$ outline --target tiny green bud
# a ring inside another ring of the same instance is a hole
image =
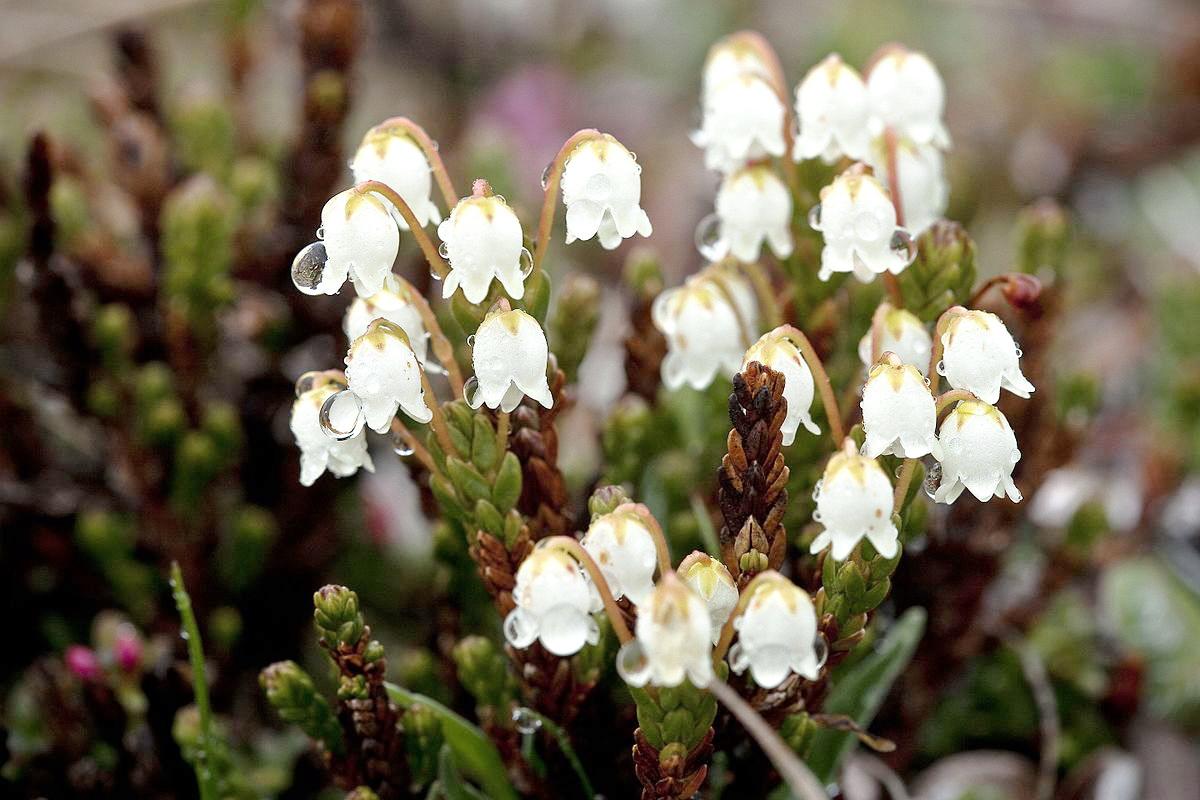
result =
[[[221,650],[230,651],[242,634],[243,627],[242,616],[236,608],[229,606],[221,606],[212,611],[208,620],[208,631],[214,646]]]
[[[271,162],[266,159],[257,157],[241,157],[234,163],[230,176],[230,189],[240,210],[244,214],[252,213],[276,199],[279,193],[279,178]]]
[[[1017,221],[1016,231],[1018,268],[1023,272],[1034,274],[1045,269],[1057,271],[1063,266],[1070,236],[1070,226],[1067,212],[1052,198],[1042,198],[1021,211]]]
[[[326,642],[330,647],[335,647],[340,643],[344,643],[352,647],[358,644],[364,632],[365,623],[359,608],[359,599],[355,592],[343,586],[327,585],[314,593],[314,619]]]
[[[297,664],[291,661],[282,661],[269,666],[260,673],[259,680],[269,702],[283,720],[296,725],[312,738],[323,743],[326,748],[336,754],[342,751],[342,733],[341,728],[328,702],[318,693],[312,680]]]
[[[118,303],[112,303],[102,307],[97,311],[92,328],[93,337],[107,368],[114,370],[128,357],[136,342],[136,332],[133,316],[128,306]]]
[[[439,755],[443,740],[441,721],[429,707],[420,703],[415,703],[405,711],[402,720],[405,736],[405,746],[408,757],[408,763],[414,787],[422,787],[431,783],[436,776]]]
[[[241,446],[242,436],[241,422],[236,409],[229,403],[222,401],[211,401],[204,407],[201,425],[203,431],[211,437],[223,458],[232,458]]]
[[[639,246],[632,250],[624,266],[624,281],[634,292],[638,297],[647,298],[658,295],[664,288],[661,262],[657,252],[647,246]]]
[[[578,369],[587,352],[599,317],[600,285],[593,277],[583,274],[571,274],[565,282],[558,298],[554,314],[550,321],[550,338],[560,367],[571,381],[576,380]]]
[[[619,485],[605,485],[597,488],[590,497],[588,503],[588,509],[593,519],[613,511],[621,505],[632,501],[625,489]]]
[[[507,659],[491,640],[485,637],[473,635],[464,638],[454,648],[453,657],[458,669],[459,680],[480,706],[503,710],[511,701],[513,694],[513,684],[507,668]]]

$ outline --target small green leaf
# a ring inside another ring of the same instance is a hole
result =
[[[481,473],[486,473],[494,467],[497,456],[496,432],[489,423],[485,414],[479,413],[474,417],[474,428],[470,453],[472,462]]]
[[[490,502],[481,499],[476,502],[474,514],[477,527],[490,533],[498,538],[504,538],[504,519]]]
[[[490,500],[492,495],[491,489],[480,473],[471,465],[456,458],[447,458],[447,473],[460,495],[464,497],[472,504],[481,499]]]
[[[499,511],[506,513],[514,507],[520,495],[522,486],[522,477],[520,463],[515,454],[509,451],[504,457],[497,473],[491,495],[491,499]]]

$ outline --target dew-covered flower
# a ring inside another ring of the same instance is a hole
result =
[[[369,325],[366,332],[351,343],[346,358],[346,375],[349,387],[360,399],[367,427],[379,433],[387,433],[398,409],[419,423],[428,423],[433,417],[425,399],[422,383],[421,366],[405,332],[400,326],[386,319],[377,319]]]
[[[790,225],[792,214],[791,194],[780,178],[768,166],[759,165],[744,168],[730,174],[724,179],[716,197],[715,208],[719,226],[715,257],[730,255],[743,263],[757,262],[764,242],[768,242],[776,257],[785,258],[791,254],[793,247]]]
[[[498,279],[507,294],[516,300],[523,297],[525,275],[522,268],[523,237],[520,220],[501,195],[485,194],[462,198],[437,230],[450,270],[444,281],[442,295],[448,299],[461,286],[465,298],[472,303],[480,303],[487,295],[493,278]]]
[[[710,615],[702,599],[671,572],[661,578],[639,611],[635,629],[636,639],[624,648],[618,659],[618,668],[626,682],[634,686],[653,685],[667,687],[677,686],[687,679],[698,687],[705,687],[713,680],[711,629]],[[630,650],[638,657],[632,658]]]
[[[466,398],[473,409],[483,405],[506,412],[513,411],[526,394],[548,409],[553,405],[553,397],[547,382],[548,346],[545,334],[536,319],[521,309],[506,310],[494,309],[487,315],[475,334],[472,357],[477,390],[474,396]]]
[[[368,451],[366,438],[362,428],[362,414],[359,400],[340,383],[319,373],[308,373],[297,383],[298,395],[291,410],[290,429],[301,452],[300,465],[300,483],[310,487],[325,470],[338,477],[351,476],[361,467],[373,473],[374,467]],[[326,432],[321,423],[321,409],[335,394],[338,398],[330,402],[328,417],[332,432]],[[335,437],[333,433],[341,431],[344,435]]]
[[[816,651],[817,620],[812,602],[808,594],[777,573],[763,573],[768,576],[755,586],[744,611],[733,623],[738,633],[738,640],[729,653],[729,662],[733,671],[740,674],[748,668],[756,684],[765,689],[777,687],[793,672],[813,681],[818,677],[821,662]]]
[[[355,153],[350,165],[356,183],[373,180],[386,184],[400,195],[421,224],[435,224],[441,221],[440,211],[431,199],[432,179],[430,164],[424,152],[404,127],[391,119],[372,128],[367,132]],[[392,211],[398,226],[403,230],[409,230],[408,224],[385,198],[382,203]]]
[[[812,434],[820,434],[820,429],[812,419],[811,408],[814,397],[814,380],[810,369],[799,349],[789,336],[787,326],[783,326],[765,334],[745,352],[742,368],[755,361],[783,374],[785,379],[783,394],[787,404],[787,413],[781,428],[783,445],[788,446],[794,442],[796,433],[801,425]]]
[[[360,296],[370,296],[382,288],[395,260],[399,246],[399,233],[394,220],[381,199],[374,193],[349,189],[332,197],[322,209],[321,222],[323,241],[309,246],[298,255],[292,266],[293,281],[302,292],[312,295],[338,293],[348,276]]]
[[[843,62],[839,55],[832,54],[810,70],[796,90],[796,110],[799,121],[799,134],[795,141],[793,156],[797,161],[819,157],[829,165],[844,156],[857,160],[867,157],[869,106],[866,88],[858,72]]]
[[[705,163],[708,168],[728,172],[741,167],[750,161],[770,156],[783,156],[786,151],[784,132],[786,115],[784,103],[766,78],[752,73],[741,73],[705,90],[702,125],[692,136],[692,142],[705,150]]]
[[[912,364],[903,364],[897,356],[889,353],[890,358],[883,359],[871,369],[862,393],[861,406],[866,437],[863,449],[864,455],[874,458],[884,454],[892,454],[902,458],[917,458],[931,453],[940,460],[942,451],[936,435],[936,403],[922,374]]]
[[[950,139],[942,120],[945,97],[945,91],[942,79],[933,63],[922,53],[910,51],[902,47],[894,47],[877,60],[867,76],[866,83],[871,107],[873,132],[879,134],[889,127],[899,136],[920,144],[932,144],[940,148],[949,147]]]
[[[566,210],[566,243],[589,240],[595,235],[604,249],[614,249],[625,239],[636,235],[649,236],[653,232],[650,220],[640,205],[641,193],[641,169],[632,153],[611,135],[605,134],[601,137],[584,140],[573,150],[565,164],[561,181],[563,200]]]
[[[710,48],[703,70],[702,93],[704,97],[729,80],[742,75],[752,75],[771,80],[772,68],[764,59],[762,53],[743,37],[735,34],[719,41]]]
[[[952,504],[965,488],[980,501],[985,502],[993,497],[1007,496],[1015,503],[1023,498],[1012,479],[1012,472],[1020,457],[1014,432],[1003,414],[993,406],[983,401],[963,401],[943,420],[940,431],[940,440],[943,452],[941,460],[942,477],[934,498],[938,502]]]
[[[814,215],[813,224],[823,234],[825,245],[823,249],[818,277],[822,280],[829,280],[833,273],[852,272],[861,282],[870,282],[877,274],[902,272],[910,262],[907,244],[899,249],[892,244],[897,231],[897,218],[887,190],[873,177],[858,167],[852,167],[837,177],[832,184],[822,189],[819,213]]]
[[[895,165],[899,180],[898,185],[905,226],[916,237],[945,214],[949,196],[949,187],[944,174],[942,152],[932,144],[917,144],[909,140],[900,140],[896,146]],[[875,172],[886,185],[893,185],[889,159],[886,150],[886,140],[881,137],[875,140],[870,148],[869,161]]]
[[[739,594],[736,584],[726,566],[706,553],[695,551],[680,563],[677,573],[681,580],[700,597],[708,609],[711,625],[711,641],[715,644],[720,637],[721,631],[738,602]]]
[[[652,527],[656,525],[645,506],[626,502],[609,513],[600,516],[592,521],[581,543],[598,565],[615,599],[626,597],[635,605],[641,605],[653,589],[653,577],[657,563],[657,549]]]
[[[877,460],[856,453],[852,440],[847,439],[845,448],[830,458],[816,493],[817,508],[813,518],[825,527],[812,543],[811,552],[815,554],[831,546],[831,555],[837,562],[846,558],[865,537],[882,557],[891,559],[898,551],[898,532],[892,518],[893,495],[891,482]]]
[[[950,319],[941,337],[943,357],[937,368],[953,388],[966,390],[987,403],[997,403],[1002,387],[1021,398],[1028,398],[1035,388],[1022,374],[1019,363],[1021,353],[1004,323],[993,313],[977,310],[960,309],[951,313]]]
[[[879,321],[879,340],[877,351],[872,340],[876,333],[873,329],[869,330],[860,341],[858,350],[860,359],[865,366],[871,366],[878,356],[886,352],[895,353],[903,363],[913,365],[923,375],[927,372],[932,345],[932,337],[923,322],[914,314],[904,309],[888,308],[882,312]]]
[[[708,269],[688,279],[683,286],[665,290],[654,300],[651,319],[667,339],[668,352],[662,363],[662,378],[667,388],[673,390],[686,384],[697,389],[705,389],[719,372],[732,374],[740,369],[748,328],[756,322],[757,309],[753,294],[744,279],[731,272]]]
[[[379,318],[387,319],[402,328],[407,336],[412,349],[421,363],[425,363],[428,347],[428,336],[420,313],[408,296],[409,288],[396,285],[390,279],[380,291],[368,297],[356,297],[343,317],[343,329],[349,341],[353,341],[365,333],[371,322]]]
[[[518,568],[512,596],[516,606],[505,619],[503,627],[506,640],[515,648],[526,648],[536,640],[552,654],[562,657],[574,655],[586,644],[596,644],[599,640],[599,628],[592,615],[603,607],[599,595],[583,567],[567,552],[551,546],[534,549]]]

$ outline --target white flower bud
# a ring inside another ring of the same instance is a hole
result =
[[[632,153],[613,137],[606,134],[601,138],[584,140],[573,150],[565,164],[561,181],[563,200],[566,210],[566,243],[588,240],[596,236],[604,249],[614,249],[625,239],[636,235],[649,236],[653,232],[650,220],[640,205],[641,193],[641,170]]]
[[[935,66],[924,54],[895,47],[877,61],[868,74],[866,83],[872,111],[874,133],[879,134],[889,127],[900,137],[910,139],[919,144],[932,144],[940,149],[950,146],[950,138],[942,122],[945,94],[943,82]]]
[[[408,337],[409,343],[420,362],[425,363],[428,347],[428,337],[419,311],[407,296],[408,288],[401,286],[395,286],[391,280],[384,288],[367,298],[356,297],[343,317],[343,329],[349,341],[353,341],[365,333],[370,323],[377,318],[387,319],[400,326]]]
[[[639,657],[637,665],[632,667],[624,662],[629,659],[628,650],[618,656],[618,668],[627,683],[634,686],[649,684],[673,688],[688,678],[695,686],[703,688],[713,680],[711,629],[710,615],[703,601],[672,572],[663,577],[640,608],[636,624],[636,640],[623,648],[632,648]]]
[[[387,433],[398,408],[417,422],[428,423],[432,417],[432,412],[426,402],[422,385],[421,366],[402,328],[389,320],[379,319],[371,323],[364,334],[352,342],[345,360],[349,388],[360,398],[367,427],[379,433]]]
[[[1014,502],[1020,502],[1022,496],[1012,479],[1012,472],[1021,455],[1013,432],[1005,416],[992,405],[979,401],[963,401],[941,423],[940,440],[943,451],[941,481],[933,499],[949,504],[954,502],[965,488],[981,502],[1006,495]]]
[[[498,279],[509,296],[515,299],[523,298],[525,274],[522,269],[523,236],[520,221],[504,199],[497,195],[466,197],[459,201],[448,218],[439,225],[437,232],[444,245],[444,253],[451,269],[444,281],[442,295],[447,299],[461,286],[465,298],[472,303],[481,303],[487,295],[493,278]]]
[[[352,475],[361,467],[373,473],[374,467],[368,451],[366,438],[357,420],[362,416],[356,403],[335,405],[333,424],[339,430],[354,430],[354,435],[339,441],[325,432],[320,421],[320,411],[327,399],[343,390],[342,385],[329,381],[319,381],[301,393],[293,404],[290,420],[290,429],[301,452],[300,463],[300,483],[309,487],[327,470],[338,478]]]
[[[386,120],[367,132],[355,153],[350,166],[356,183],[374,180],[386,184],[403,198],[421,224],[435,224],[441,221],[440,211],[431,198],[432,183],[431,166],[424,152],[403,127]],[[408,224],[393,207],[390,201],[383,199],[384,204],[392,213],[400,230],[409,230]]]
[[[728,172],[743,166],[750,161],[770,156],[783,156],[786,151],[784,132],[786,109],[783,102],[767,80],[751,73],[742,73],[706,90],[701,128],[692,134],[692,142],[705,150],[705,163],[708,168]]]
[[[784,183],[768,166],[752,166],[731,173],[723,180],[716,197],[715,208],[719,224],[719,237],[714,255],[719,258],[730,254],[739,261],[749,263],[758,261],[763,242],[769,242],[774,254],[781,259],[788,257],[794,249],[790,229],[792,213],[791,195]]]
[[[855,452],[851,441],[847,440],[847,446],[832,457],[827,465],[817,491],[817,508],[813,518],[825,527],[810,546],[814,555],[830,545],[832,558],[836,561],[845,560],[864,537],[882,557],[891,559],[898,551],[898,531],[892,520],[893,495],[891,482],[878,462]]]
[[[871,369],[862,394],[861,406],[866,437],[863,453],[872,459],[884,454],[892,454],[902,458],[917,458],[931,453],[940,460],[942,452],[936,434],[936,403],[923,376],[914,366],[902,364],[893,353],[891,364],[883,360]]]
[[[819,157],[830,165],[843,156],[859,160],[867,157],[869,106],[866,88],[857,71],[845,64],[837,54],[832,54],[810,70],[796,90],[796,110],[799,121],[799,134],[795,142],[793,156],[797,161]]]
[[[811,408],[814,397],[814,379],[810,369],[799,349],[791,340],[783,326],[765,334],[745,352],[742,369],[751,362],[756,361],[782,374],[785,379],[783,394],[787,404],[787,413],[781,428],[783,446],[789,446],[794,442],[796,433],[801,425],[812,434],[820,434],[820,429],[812,419]]]
[[[777,688],[793,671],[809,680],[818,679],[820,664],[815,645],[817,629],[816,615],[810,596],[781,575],[766,580],[755,587],[743,613],[733,622],[739,639],[729,652],[729,662],[733,671],[740,674],[748,668],[756,684],[765,689]]]
[[[753,292],[742,278],[723,270],[706,270],[686,280],[683,286],[666,290],[656,298],[652,307],[652,320],[668,341],[668,352],[662,363],[662,377],[667,388],[673,390],[686,384],[698,389],[707,388],[719,371],[731,375],[741,367],[747,328],[755,324],[757,313]]]
[[[832,184],[822,189],[819,216],[814,225],[823,233],[824,245],[818,277],[826,281],[835,273],[852,272],[861,282],[870,282],[878,274],[889,272],[899,275],[908,265],[907,245],[899,251],[893,247],[892,240],[897,231],[896,213],[886,189],[872,176],[852,167],[837,177]]]
[[[953,314],[942,335],[943,359],[937,367],[940,375],[945,376],[951,387],[968,391],[987,403],[997,403],[1002,387],[1021,398],[1028,398],[1035,388],[1024,376],[1019,365],[1021,352],[1003,322],[993,313],[976,310],[963,310]]]
[[[858,350],[860,359],[865,366],[871,366],[879,355],[888,352],[895,353],[903,363],[913,365],[923,376],[927,372],[932,346],[932,338],[926,327],[917,316],[906,310],[892,308],[883,312],[879,334],[878,353],[874,352],[873,341],[874,331],[869,329],[860,341]]]
[[[482,404],[508,412],[516,408],[526,394],[548,409],[553,405],[553,399],[546,376],[548,364],[548,345],[544,332],[536,320],[522,309],[489,312],[475,334],[472,357],[478,392],[467,401],[475,409]]]
[[[593,520],[581,543],[597,563],[615,599],[626,597],[635,605],[641,605],[653,589],[653,577],[657,564],[657,545],[650,526],[657,523],[646,521],[649,514],[645,507],[627,502],[616,509]]]
[[[583,567],[569,554],[554,547],[541,547],[533,550],[517,570],[513,596],[516,607],[505,619],[503,627],[506,640],[515,648],[527,648],[537,639],[551,654],[562,657],[574,655],[586,644],[596,644],[599,640],[599,628],[592,614],[603,607],[599,596]]]
[[[735,36],[721,40],[711,47],[703,69],[702,92],[704,97],[729,80],[742,75],[752,75],[769,80],[772,72],[771,67],[764,61],[761,52],[747,42]]]
[[[325,261],[318,263],[313,256],[307,259],[308,268],[299,272],[293,264],[293,281],[302,292],[312,295],[337,293],[349,276],[359,296],[370,296],[382,288],[395,260],[399,246],[399,232],[393,219],[380,198],[373,193],[350,189],[333,196],[322,209],[321,222],[323,242],[306,248],[297,259],[298,263],[308,252],[319,253],[323,248]]]
[[[736,584],[725,565],[707,554],[695,551],[681,563],[678,570],[679,577],[691,590],[697,594],[707,607],[711,624],[711,640],[714,645],[719,639],[722,629],[738,602],[739,594]]]
[[[900,140],[896,147],[896,171],[899,177],[899,190],[905,226],[916,237],[945,214],[949,198],[949,186],[944,176],[942,152],[931,144],[919,145],[909,140]],[[893,185],[885,138],[879,137],[870,146],[869,162],[882,182],[889,186]]]

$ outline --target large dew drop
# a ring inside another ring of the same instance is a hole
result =
[[[294,284],[298,290],[307,295],[316,295],[321,293],[318,289],[323,277],[328,256],[325,246],[322,242],[318,241],[305,246],[295,257],[291,267],[291,276]]]

